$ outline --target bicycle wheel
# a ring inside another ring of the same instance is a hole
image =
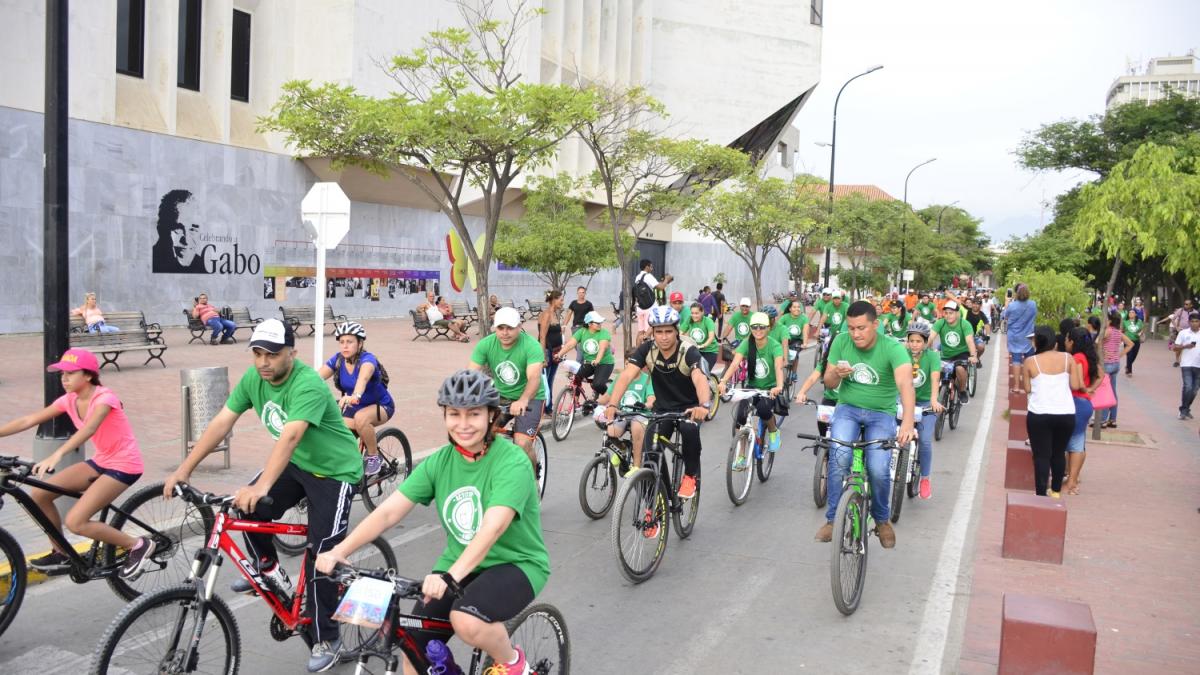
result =
[[[717,395],[719,383],[719,377],[709,373],[708,378],[710,389],[710,398],[711,406],[705,421],[710,421],[715,418],[723,398]]]
[[[553,416],[552,433],[556,441],[565,441],[572,428],[576,411],[574,393],[573,388],[569,387],[560,392],[554,407]]]
[[[957,392],[952,392],[950,398],[951,398],[950,405],[947,409],[949,420],[949,426],[952,430],[957,428],[960,416],[962,405],[958,399],[958,395]]]
[[[0,636],[7,629],[20,609],[27,586],[27,572],[24,554],[16,540],[4,529],[0,527]]]
[[[163,496],[163,482],[144,486],[129,497],[119,508],[125,513],[114,512],[109,524],[114,528],[134,537],[146,537],[154,540],[156,549],[143,573],[135,579],[127,580],[114,573],[105,579],[113,591],[124,600],[130,601],[142,594],[183,583],[190,576],[194,552],[203,545],[214,523],[214,516],[209,506],[194,506],[180,499],[167,500]],[[109,568],[124,564],[128,551],[103,543],[101,557],[103,567]],[[158,532],[151,532],[131,521],[126,514],[154,528]]]
[[[921,466],[919,456],[918,443],[914,441],[909,443],[909,453],[910,459],[909,464],[910,468],[907,489],[907,494],[909,498],[915,498],[919,493],[919,485],[921,473]]]
[[[539,431],[533,440],[533,448],[537,463],[535,470],[538,486],[539,502],[544,495],[548,473],[548,454],[544,435]]]
[[[374,511],[377,505],[388,498],[407,477],[412,472],[412,456],[411,447],[405,434],[399,428],[389,427],[380,430],[377,434],[377,448],[382,461],[380,471],[372,476],[364,476],[361,484],[363,503],[368,512]]]
[[[537,604],[528,607],[505,624],[513,643],[522,649],[531,672],[540,675],[567,675],[570,671],[570,648],[569,635],[565,620],[558,609],[548,604]],[[485,655],[474,675],[481,675],[494,663]]]
[[[751,430],[743,427],[733,438],[727,455],[726,470],[726,481],[728,497],[735,506],[741,506],[747,499],[752,486],[752,473],[750,469],[753,451],[753,442]]]
[[[848,616],[857,609],[864,584],[867,559],[867,505],[862,493],[852,488],[843,491],[835,514],[831,548],[831,585],[834,602],[840,612]]]
[[[99,643],[90,672],[94,675],[106,675],[110,673],[207,673],[233,675],[237,673],[240,658],[240,633],[236,620],[228,606],[219,596],[213,596],[202,608],[193,585],[179,585],[144,594],[125,607],[109,625]],[[196,634],[198,626],[203,629],[197,641]]]
[[[289,556],[296,556],[301,554],[307,546],[307,535],[273,535],[273,541],[278,551]],[[307,525],[308,521],[307,510],[308,506],[306,498],[301,500],[293,507],[285,512],[276,522],[294,524],[302,524]]]
[[[702,483],[700,473],[695,476],[696,483],[694,496],[687,500],[679,500],[680,504],[678,509],[672,509],[672,515],[678,536],[682,539],[688,538],[693,530],[698,513]],[[673,493],[677,495],[684,473],[683,459],[677,454],[673,462],[674,468]]]
[[[586,465],[579,482],[579,502],[582,510],[590,519],[600,519],[608,513],[615,499],[618,481],[617,470],[610,461],[611,454],[601,453],[594,457]]]
[[[890,520],[894,523],[898,523],[905,496],[905,487],[910,471],[909,467],[910,461],[910,447],[906,445],[900,449],[892,476],[892,482],[890,500]]]
[[[968,364],[968,390],[969,396],[973,398],[976,394],[978,374],[978,366],[974,364]]]
[[[756,456],[754,462],[756,474],[760,482],[766,482],[769,478],[772,470],[775,457],[777,453],[769,451],[765,448],[760,448],[760,454]]]
[[[819,446],[815,464],[813,470],[813,479],[812,483],[813,497],[815,504],[818,508],[822,508],[826,506],[827,502],[827,482],[829,463],[829,446],[823,444]]]
[[[945,423],[946,421],[948,401],[948,388],[939,393],[939,400],[943,407],[943,411],[937,414],[935,425],[935,440],[940,441],[943,436]]]
[[[363,546],[348,557],[352,566],[364,569],[384,569],[393,570],[398,568],[394,552],[390,544],[381,536]],[[381,636],[379,630],[353,624],[346,624],[341,627],[341,637],[344,649],[356,652],[369,647]],[[347,588],[339,585],[338,592],[339,599],[343,596]]]
[[[643,582],[652,576],[661,562],[665,553],[669,531],[668,502],[655,472],[648,468],[641,468],[623,482],[618,492],[616,503],[617,507],[612,516],[611,539],[618,566],[623,576],[634,584]]]

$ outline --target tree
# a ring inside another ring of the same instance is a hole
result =
[[[1038,324],[1053,326],[1056,330],[1061,319],[1078,317],[1090,303],[1091,294],[1087,289],[1084,280],[1067,273],[1040,269],[1031,268],[1014,270],[1005,279],[1006,285],[1013,286],[1022,282],[1028,284],[1031,298],[1037,302]]]
[[[564,173],[551,177],[541,177],[531,180],[524,202],[526,213],[519,221],[500,221],[494,255],[501,262],[529,270],[555,290],[563,292],[572,276],[592,275],[601,269],[611,268],[617,265],[616,255],[607,231],[588,228],[582,202],[571,194],[579,189],[579,182]],[[631,249],[635,240],[626,233],[623,244]]]
[[[1006,245],[1007,252],[999,259],[996,268],[996,279],[1006,279],[1014,270],[1027,269],[1051,270],[1086,278],[1092,278],[1084,272],[1092,258],[1072,237],[1046,230],[1042,230],[1034,234],[1023,237],[1011,236]]]
[[[892,286],[887,277],[899,268],[899,255],[904,219],[908,219],[907,241],[908,245],[906,253],[914,253],[913,244],[922,240],[918,226],[922,224],[901,201],[872,200],[860,193],[852,193],[835,200],[832,221],[832,239],[828,242],[849,264],[848,268],[840,265],[835,269],[840,283],[849,278],[853,296],[858,296],[860,289],[871,288],[883,289]],[[918,260],[915,256],[906,259]]]
[[[808,276],[815,276],[815,268],[811,275],[806,274],[807,268],[810,258],[805,251],[811,244],[815,235],[819,234],[828,221],[827,202],[820,188],[828,183],[819,177],[806,174],[799,174],[794,177],[791,187],[793,191],[781,208],[781,215],[790,223],[791,229],[790,234],[780,240],[775,246],[784,256],[789,266],[789,277],[797,284],[803,284]]]
[[[917,267],[922,285],[926,287],[945,285],[949,286],[954,278],[964,274],[971,275],[994,267],[994,257],[989,251],[990,239],[981,229],[982,221],[960,207],[932,205],[916,212],[925,227],[920,229],[931,236],[918,239],[918,244],[925,244],[926,250],[916,249],[917,256],[909,256],[909,260],[921,261]]]
[[[394,170],[412,182],[446,215],[462,242],[472,242],[462,207],[481,201],[484,221],[480,250],[468,244],[463,247],[474,274],[481,333],[489,328],[488,277],[499,220],[506,192],[523,171],[547,164],[554,156],[559,142],[597,114],[593,94],[567,86],[524,83],[517,68],[522,53],[516,36],[543,11],[529,8],[529,0],[514,0],[509,21],[496,20],[493,0],[457,0],[465,27],[432,31],[413,52],[394,57],[384,68],[400,90],[382,100],[359,94],[352,86],[294,81],[286,83],[270,117],[260,120],[260,130],[282,132],[301,153],[330,158],[334,166],[357,165],[385,175]]]

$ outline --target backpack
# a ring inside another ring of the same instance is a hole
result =
[[[333,381],[336,388],[344,395],[348,393],[341,386],[340,373],[345,364],[344,357],[338,354],[335,371],[335,376]],[[382,363],[376,358],[378,365],[376,376],[377,374],[383,387],[387,388],[390,378]]]
[[[634,299],[638,307],[643,310],[650,309],[655,303],[655,297],[654,290],[645,282],[645,272],[642,272],[638,277],[633,290]]]
[[[680,343],[675,354],[675,360],[676,370],[686,377],[690,377],[691,368],[686,362],[686,354],[689,349],[697,347],[696,343],[690,338],[680,333],[679,338]],[[653,369],[653,364],[658,360],[659,352],[660,351],[655,343],[651,340],[651,347],[647,356],[647,362]],[[702,358],[699,363],[702,369],[706,368],[706,363]]]

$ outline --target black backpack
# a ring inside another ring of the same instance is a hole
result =
[[[654,290],[645,282],[645,272],[642,272],[638,277],[633,290],[634,298],[638,307],[643,310],[651,308],[655,303],[655,297]]]
[[[348,393],[341,388],[340,373],[344,366],[344,358],[339,353],[335,366],[336,366],[333,381],[336,388],[344,395]],[[378,376],[383,387],[387,388],[390,381],[390,378],[382,363],[376,358],[378,365],[376,376]]]

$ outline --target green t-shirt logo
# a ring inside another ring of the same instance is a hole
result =
[[[471,485],[458,488],[444,501],[442,511],[442,519],[448,532],[461,544],[466,545],[473,540],[481,525],[482,515],[481,495],[477,487]]]
[[[510,386],[514,385],[518,382],[520,373],[515,364],[511,361],[506,360],[497,365],[495,372],[496,377],[503,383]]]
[[[756,379],[764,379],[768,377],[769,373],[767,361],[762,358],[757,358],[755,366],[754,377]]]
[[[739,323],[736,330],[738,335],[743,337],[749,334],[749,323]]]
[[[266,400],[262,407],[261,422],[271,435],[276,439],[280,437],[284,426],[287,422],[287,414],[279,404],[271,400]]]
[[[952,347],[958,347],[961,343],[961,335],[956,331],[954,332],[950,332],[946,334],[945,339],[947,346]]]
[[[594,355],[598,353],[598,348],[599,344],[597,340],[590,338],[585,340],[583,344],[583,350],[586,354],[590,355]]]
[[[922,387],[926,382],[926,377],[924,371],[918,367],[914,366],[914,389],[918,389]]]
[[[703,328],[698,327],[694,327],[689,331],[689,335],[694,342],[698,344],[702,343],[706,339],[706,334]]]
[[[796,324],[790,324],[788,327],[789,337],[795,337],[800,335],[800,326]]]
[[[854,364],[851,377],[855,383],[866,385],[878,385],[880,381],[877,371],[868,364],[859,362],[861,363]]]
[[[833,313],[830,318],[830,322],[835,325],[838,325],[842,323],[843,317],[841,313]]]

